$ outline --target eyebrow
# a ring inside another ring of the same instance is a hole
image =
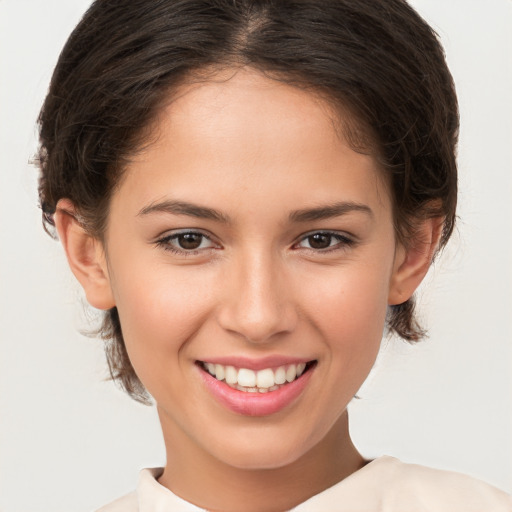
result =
[[[138,216],[143,216],[155,213],[167,213],[175,215],[185,215],[203,219],[208,219],[227,224],[231,222],[230,217],[220,211],[207,207],[197,205],[188,202],[171,200],[166,200],[159,202],[154,202],[143,208],[139,211]],[[361,212],[366,214],[373,218],[373,211],[367,205],[351,202],[339,202],[334,204],[313,208],[300,209],[291,212],[288,219],[292,222],[300,223],[326,219],[341,216],[353,212]]]
[[[138,215],[141,216],[147,215],[153,213],[167,213],[177,215],[185,215],[204,219],[208,219],[224,223],[230,223],[230,218],[226,215],[214,209],[182,201],[166,200],[159,202],[151,203],[151,204],[141,209]]]
[[[327,219],[344,215],[353,212],[361,212],[366,214],[373,218],[374,216],[373,211],[367,205],[353,202],[339,202],[330,205],[313,208],[302,209],[291,212],[289,218],[293,222],[306,222]]]

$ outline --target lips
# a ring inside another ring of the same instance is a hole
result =
[[[262,416],[276,413],[290,404],[302,393],[313,372],[311,371],[316,365],[316,361],[288,363],[277,366],[262,367],[262,362],[245,364],[236,365],[236,361],[231,364],[222,364],[221,362],[197,361],[203,381],[210,392],[218,401],[229,409],[236,413],[251,416]],[[247,368],[246,366],[260,367],[260,369]]]

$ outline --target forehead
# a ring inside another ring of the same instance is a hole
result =
[[[285,190],[290,201],[304,202],[306,196],[311,203],[336,202],[357,191],[357,201],[374,201],[377,197],[385,208],[388,198],[388,186],[383,177],[383,173],[372,156],[355,151],[341,134],[340,113],[315,93],[271,79],[252,69],[227,70],[215,76],[183,85],[176,90],[168,104],[161,109],[152,128],[152,142],[133,158],[126,170],[125,180],[144,202],[155,200],[158,194],[190,195],[206,204],[220,197],[228,200],[227,206],[234,204],[241,198],[255,200],[276,195],[283,201]]]

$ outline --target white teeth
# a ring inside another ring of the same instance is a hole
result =
[[[227,384],[236,384],[238,381],[238,371],[232,366],[226,366],[225,371],[225,379]]]
[[[240,391],[252,393],[256,393],[260,390],[256,387],[244,387],[240,385],[237,385],[236,388],[237,389]]]
[[[241,368],[238,373],[238,385],[245,387],[256,387],[256,375],[254,371],[249,369]]]
[[[275,369],[268,368],[257,371],[245,368],[238,369],[233,366],[209,363],[203,363],[204,368],[219,381],[224,381],[230,386],[241,391],[254,393],[256,392],[265,393],[269,391],[275,391],[285,384],[293,381],[304,373],[306,367],[306,363],[293,364],[279,367]]]
[[[272,387],[275,383],[274,378],[274,372],[270,369],[265,369],[257,372],[256,377],[256,383],[257,387],[262,388],[268,388]]]
[[[286,381],[286,371],[284,367],[279,367],[275,372],[275,378],[274,376],[275,383],[276,385],[280,385],[285,383]]]
[[[224,380],[225,376],[225,371],[224,366],[220,365],[221,364],[216,364],[215,367],[215,374],[217,379],[220,380]]]
[[[294,365],[290,365],[286,370],[286,378],[287,382],[291,382],[296,379],[297,373],[297,367]]]

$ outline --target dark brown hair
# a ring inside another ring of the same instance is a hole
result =
[[[59,58],[40,116],[40,148],[38,158],[41,172],[39,193],[45,228],[53,233],[53,215],[60,198],[70,198],[91,234],[101,239],[108,216],[110,196],[129,157],[144,143],[147,132],[158,111],[174,89],[201,70],[230,66],[251,66],[275,78],[319,93],[350,115],[357,129],[347,138],[356,146],[367,146],[377,156],[390,179],[397,236],[403,243],[411,236],[416,221],[427,216],[444,218],[441,246],[446,243],[454,227],[457,190],[456,147],[458,131],[458,112],[454,86],[438,38],[429,26],[404,0],[151,0],[96,0],[69,38]],[[111,374],[132,397],[145,402],[148,397],[126,354],[117,308],[107,311],[100,333],[106,341],[106,350]],[[389,309],[388,328],[410,342],[424,335],[413,314],[414,304],[413,299]]]

